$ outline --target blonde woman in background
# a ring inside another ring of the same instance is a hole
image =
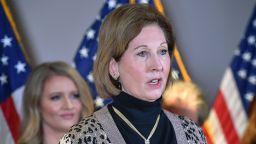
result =
[[[89,88],[86,83],[83,79],[75,69],[69,65],[63,62],[50,62],[39,65],[35,68],[31,74],[26,84],[23,96],[24,115],[24,119],[22,122],[22,127],[21,136],[19,140],[19,144],[54,144],[58,143],[59,139],[66,133],[71,126],[75,124],[83,117],[92,114],[93,110],[93,102],[92,97],[90,93]]]
[[[203,92],[199,87],[198,85],[191,81],[187,81],[177,80],[171,84],[169,85],[163,95],[163,98],[162,103],[163,107],[169,111],[182,115],[189,117],[200,125],[202,125],[204,120],[206,119],[208,111],[208,106],[206,103]]]

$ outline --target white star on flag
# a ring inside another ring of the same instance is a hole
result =
[[[255,68],[256,66],[256,59],[253,59],[252,62],[252,64]]]
[[[79,52],[81,56],[82,57],[87,58],[88,56],[88,52],[89,52],[87,48],[85,47],[83,47]]]
[[[248,80],[251,84],[256,85],[256,76],[250,76],[248,79]]]
[[[148,0],[140,0],[139,4],[140,3],[144,3],[148,4]]]
[[[0,77],[1,85],[5,85],[3,84],[7,83],[7,76],[6,75],[2,73],[2,75]]]
[[[87,38],[90,39],[94,39],[95,31],[92,29],[90,29],[87,33]]]
[[[7,36],[6,34],[3,39],[1,39],[2,44],[3,42],[3,47],[7,47],[7,46],[11,47],[13,45],[11,44],[12,38]]]
[[[256,27],[256,20],[253,20],[253,26]]]
[[[252,35],[248,37],[248,43],[252,45],[255,43],[255,37]]]
[[[95,81],[94,80],[92,74],[92,73],[91,71],[89,75],[88,73],[87,79],[91,82]]]
[[[251,53],[247,52],[245,52],[242,56],[243,59],[248,62],[249,61],[251,60]]]
[[[251,102],[254,96],[254,94],[252,93],[246,93],[245,96],[246,99]]]
[[[115,7],[116,5],[116,1],[114,0],[109,0],[108,5],[109,9],[111,9]]]
[[[103,99],[101,97],[97,96],[95,100],[95,103],[96,107],[103,107],[104,106]]]
[[[1,61],[3,65],[8,65],[8,61],[7,63],[8,57],[6,56],[2,56]]]
[[[15,67],[17,70],[18,75],[20,72],[25,72],[25,65],[26,67],[25,63],[23,63],[19,61],[18,62],[15,66]]]
[[[93,61],[97,60],[96,59],[96,53],[93,57]]]
[[[247,74],[246,70],[242,69],[238,71],[238,75],[243,79],[245,79],[247,75]]]

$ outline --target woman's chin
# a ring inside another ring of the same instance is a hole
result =
[[[160,98],[162,94],[163,93],[152,93],[147,96],[147,101],[153,102],[154,101]]]

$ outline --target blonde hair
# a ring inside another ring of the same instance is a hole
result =
[[[33,70],[26,83],[25,89],[23,95],[23,105],[24,119],[22,122],[22,129],[21,136],[19,140],[19,144],[27,144],[42,143],[42,139],[43,135],[41,127],[42,120],[40,114],[39,109],[40,98],[43,92],[44,84],[46,80],[55,75],[65,76],[71,79],[75,84],[78,90],[80,97],[79,97],[82,103],[83,109],[83,113],[82,111],[81,117],[91,115],[93,111],[93,102],[91,94],[88,86],[78,72],[71,66],[63,62],[50,62],[48,63],[44,63],[38,66]]]
[[[191,81],[185,81],[177,80],[172,83],[174,84],[169,85],[163,95],[163,99],[162,101],[163,107],[171,111],[175,109],[179,110],[179,114],[185,113],[180,110],[188,109],[192,110],[192,108],[194,108],[198,121],[199,124],[202,124],[205,119],[206,119],[208,111],[208,107],[205,100],[203,92],[199,87],[199,86],[194,83]]]
[[[99,34],[99,46],[96,60],[94,64],[94,78],[96,87],[100,96],[106,98],[120,94],[120,90],[118,85],[114,79],[112,79],[109,73],[109,69],[108,69],[111,58],[114,58],[118,62],[126,50],[130,41],[136,37],[145,26],[152,24],[157,24],[161,28],[164,33],[168,46],[170,58],[173,54],[174,44],[174,39],[171,25],[166,18],[159,12],[154,8],[148,5],[136,4],[126,4],[112,11],[105,19],[101,26]],[[172,81],[171,80],[171,72],[169,75],[168,82]]]

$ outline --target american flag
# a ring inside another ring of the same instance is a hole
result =
[[[230,65],[226,70],[215,100],[211,111],[209,117],[205,123],[204,126],[205,129],[209,138],[209,143],[224,144],[239,144],[245,130],[247,122],[247,113],[248,107],[251,101],[256,93],[256,8],[254,8],[253,14],[250,20],[245,33],[240,43],[239,48],[235,50],[233,58]]]
[[[103,106],[107,103],[111,101],[110,99],[106,100],[104,100],[98,96],[95,85],[94,84],[92,73],[93,64],[96,57],[96,54],[98,46],[98,35],[100,26],[102,22],[106,15],[116,8],[123,4],[130,3],[146,3],[151,5],[158,9],[159,11],[163,13],[163,7],[160,0],[110,0],[106,0],[103,6],[100,11],[99,15],[96,18],[95,22],[88,28],[80,46],[75,56],[74,60],[76,69],[77,69],[90,86],[91,90],[95,103],[95,105],[96,109],[97,109]],[[176,48],[175,52],[174,65],[174,69],[176,66],[176,68],[172,73],[175,78],[184,77],[183,74],[188,79],[190,79],[187,73],[180,56],[178,51]],[[177,57],[179,58],[179,62],[177,64],[176,60],[176,56]],[[182,69],[179,69],[180,64],[182,67]]]
[[[5,0],[1,0],[0,7],[0,142],[4,144],[9,144],[16,143],[19,136],[19,131],[21,115],[22,99],[22,93],[24,84],[28,76],[31,71],[29,66],[25,58],[18,34],[16,30],[16,27],[11,15],[10,11],[7,5]]]

